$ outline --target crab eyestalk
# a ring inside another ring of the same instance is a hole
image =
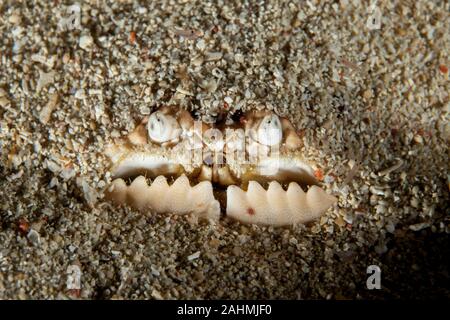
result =
[[[271,114],[264,117],[261,121],[256,131],[256,140],[260,143],[267,146],[272,146],[277,145],[281,142],[283,133],[282,128],[281,122],[278,116],[274,114]]]
[[[168,142],[176,141],[181,134],[182,130],[176,118],[171,115],[162,113],[161,111],[156,111],[150,115],[147,125],[148,134],[151,141],[160,144]]]
[[[255,141],[263,145],[269,146],[273,146],[278,143],[283,148],[290,150],[298,150],[302,145],[301,139],[293,126],[288,119],[279,117],[271,112],[267,111],[250,111],[245,116],[245,129]]]

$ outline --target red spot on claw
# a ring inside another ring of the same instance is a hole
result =
[[[254,215],[255,213],[254,209],[253,208],[249,208],[248,207],[247,212],[249,215]]]

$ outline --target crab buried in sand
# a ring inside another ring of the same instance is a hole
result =
[[[300,153],[302,142],[291,123],[269,111],[257,111],[249,112],[244,116],[245,120],[238,123],[209,125],[193,119],[188,111],[174,107],[165,107],[160,108],[147,117],[127,136],[116,141],[106,149],[112,163],[111,172],[114,180],[106,191],[106,197],[119,204],[127,204],[137,209],[160,213],[193,214],[208,219],[219,220],[222,208],[227,217],[246,223],[279,226],[310,222],[320,216],[336,202],[336,198],[326,193],[320,186],[314,175],[314,170],[302,157]]]

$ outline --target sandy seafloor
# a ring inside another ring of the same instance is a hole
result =
[[[68,3],[60,1],[0,1],[0,299],[68,298],[97,299],[147,299],[284,298],[291,299],[414,298],[449,297],[449,183],[448,179],[450,4],[446,1],[380,1],[371,9],[368,1],[163,1],[119,2],[87,1],[81,5],[80,28],[58,28]],[[103,200],[101,192],[111,180],[103,147],[114,138],[125,134],[159,105],[177,104],[206,121],[263,106],[289,118],[302,134],[306,155],[324,171],[324,189],[338,195],[339,203],[312,225],[275,228],[248,226],[222,218],[218,224],[208,224],[181,216],[148,214],[114,206]],[[378,265],[381,269],[381,290],[366,289],[367,266]],[[81,271],[80,290],[67,285],[68,274],[77,267]],[[381,12],[381,28],[366,23],[373,10]],[[182,38],[180,30],[194,29],[193,37]]]

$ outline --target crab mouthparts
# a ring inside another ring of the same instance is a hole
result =
[[[226,216],[244,223],[277,226],[291,225],[297,223],[307,223],[317,218],[336,202],[335,198],[320,188],[311,168],[303,162],[284,159],[269,159],[254,166],[238,177],[233,176],[227,166],[204,165],[189,172],[182,165],[161,156],[150,155],[146,153],[136,153],[121,159],[120,164],[113,169],[114,182],[106,189],[106,197],[119,204],[127,204],[134,208],[160,213],[193,214],[205,219],[217,220],[221,217],[221,208]]]
[[[112,175],[115,179],[106,192],[106,196],[119,204],[127,204],[138,209],[160,213],[193,214],[206,219],[217,220],[221,215],[221,208],[226,216],[246,223],[279,226],[308,222],[317,218],[336,202],[335,198],[319,187],[312,168],[302,160],[300,152],[303,143],[292,124],[285,118],[280,117],[271,111],[263,110],[245,113],[245,121],[210,125],[193,119],[188,111],[172,106],[163,106],[143,119],[125,139],[119,139],[105,151],[112,161]]]

